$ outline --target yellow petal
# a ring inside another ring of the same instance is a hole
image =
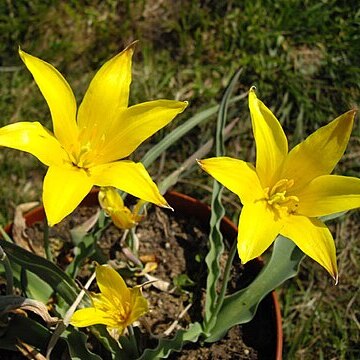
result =
[[[109,215],[113,212],[118,209],[122,209],[124,207],[124,203],[122,198],[116,189],[111,187],[102,187],[99,192],[98,196],[100,205]]]
[[[134,217],[130,210],[126,207],[123,207],[125,208],[116,211],[111,214],[110,215],[113,222],[115,226],[121,229],[130,229],[134,227],[137,223],[137,221],[135,221]]]
[[[4,146],[16,149],[30,153],[38,158],[43,163],[48,166],[53,165],[61,165],[64,161],[68,160],[68,156],[57,139],[45,128],[38,122],[19,122],[5,126],[0,129],[0,146]]]
[[[227,157],[216,157],[197,161],[201,167],[201,168],[207,172],[227,188],[239,196],[243,204],[245,204],[256,199],[261,199],[265,198],[265,194],[262,188],[256,172],[252,164],[239,160]]]
[[[360,207],[360,179],[352,177],[329,175],[324,175],[314,179],[300,192],[298,196],[300,200],[297,212],[310,217],[318,217],[332,214]]]
[[[259,256],[272,244],[276,237],[280,232],[283,226],[283,220],[278,217],[267,204],[266,201],[255,201],[257,202],[246,204],[242,209],[239,222],[238,245],[238,250],[241,261],[245,263]]]
[[[112,187],[102,187],[99,192],[98,196],[100,205],[104,210],[106,214],[110,216],[115,226],[121,229],[130,229],[136,225],[136,220],[135,222],[136,215],[133,215],[129,209],[125,206],[122,198],[116,189]]]
[[[326,269],[336,281],[338,276],[336,260],[336,253],[334,241],[328,228],[319,220],[315,218],[309,218],[299,215],[295,215],[286,217],[286,224],[280,233],[284,236],[290,239],[306,254],[316,261]]]
[[[71,166],[64,166],[60,167],[56,166],[50,166],[44,180],[43,191],[43,201],[46,215],[50,226],[52,226],[60,222],[63,218],[71,213],[79,204],[82,200],[89,192],[93,185],[90,178],[84,170]]]
[[[134,51],[135,43],[131,43],[127,48],[117,55],[106,62],[98,71],[92,80],[89,87],[79,108],[78,119],[78,126],[86,139],[86,131],[90,132],[94,126],[98,126],[100,134],[106,132],[121,109],[128,106],[129,93],[131,80],[131,66],[132,56]]]
[[[290,151],[284,165],[283,175],[280,177],[294,180],[294,185],[291,191],[296,192],[307,184],[313,179],[321,175],[327,175],[331,173],[335,166],[342,156],[346,148],[354,122],[355,111],[351,110],[337,118],[327,125],[320,128]]]
[[[105,265],[100,265],[96,267],[96,277],[97,283],[102,294],[106,298],[110,301],[115,305],[119,305],[131,302],[130,301],[130,292],[121,276],[114,269],[109,266]]]
[[[100,310],[93,307],[89,307],[91,308],[86,308],[78,310],[74,313],[71,319],[70,324],[77,327],[85,327],[97,324],[103,324],[112,327],[117,327],[118,325],[111,313]]]
[[[249,106],[251,115],[253,131],[256,144],[256,170],[260,179],[261,183],[263,187],[269,187],[278,178],[278,174],[282,166],[288,151],[288,145],[286,137],[280,123],[273,114],[261,101],[257,99],[254,88],[251,88],[249,94]]]
[[[96,166],[90,169],[91,176],[95,185],[102,186],[111,186],[124,191],[134,196],[163,207],[169,207],[166,201],[160,193],[158,189],[143,165],[142,164],[124,160],[112,163]]]
[[[19,53],[23,61],[33,76],[35,81],[47,102],[51,113],[53,123],[54,133],[59,142],[68,149],[70,149],[72,144],[76,143],[77,139],[76,110],[76,101],[72,91],[69,85],[60,73],[51,65],[37,58],[26,53],[19,49]]]
[[[131,307],[132,309],[128,320],[128,324],[132,324],[135,321],[141,316],[148,312],[148,303],[146,298],[142,295],[140,287],[135,287],[131,289],[130,288],[131,303]]]
[[[99,192],[99,201],[100,205],[109,216],[111,216],[111,219],[116,226],[121,229],[130,229],[134,227],[142,218],[142,216],[138,215],[141,205],[139,202],[135,205],[133,214],[124,204],[124,202],[118,191],[112,187],[102,187]]]
[[[187,102],[168,100],[156,100],[135,105],[120,113],[109,132],[107,140],[102,150],[102,156],[100,161],[104,163],[113,161],[124,158],[131,154],[142,142],[151,136],[160,129],[167,125],[175,116],[184,111],[187,105]]]

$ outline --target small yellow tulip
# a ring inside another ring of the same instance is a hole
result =
[[[91,294],[91,299],[94,306],[78,310],[74,313],[71,319],[70,324],[77,327],[85,327],[97,324],[101,324],[106,325],[110,333],[116,332],[120,336],[126,328],[126,327],[134,323],[137,319],[148,311],[148,305],[147,301],[143,296],[141,292],[141,287],[137,286],[133,288],[128,288],[120,275],[112,268],[106,265],[100,265],[96,267],[96,279],[101,293]]]
[[[98,198],[100,205],[106,214],[110,216],[115,226],[121,229],[130,229],[136,225],[144,218],[140,215],[138,213],[141,201],[135,206],[133,212],[129,211],[131,210],[125,206],[122,198],[116,189],[111,187],[102,187],[99,192]]]

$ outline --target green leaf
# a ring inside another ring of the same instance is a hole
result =
[[[332,214],[331,214],[324,216],[320,217],[320,220],[324,222],[325,222],[336,219],[346,214],[348,212],[346,211],[342,211],[344,212],[340,212]]]
[[[26,272],[26,289],[24,289],[27,297],[35,299],[44,303],[46,303],[53,292],[53,290],[46,282],[42,280],[35,274],[30,272]],[[13,262],[12,268],[14,279],[15,286],[22,288],[21,281],[22,281],[21,276],[21,266]]]
[[[216,312],[219,307],[218,302],[219,300],[216,288],[220,275],[220,265],[219,261],[224,249],[223,238],[220,229],[221,218],[226,214],[221,202],[221,195],[223,187],[214,179],[212,196],[210,225],[209,244],[209,251],[205,259],[208,269],[205,310],[205,332],[209,331],[213,325],[217,315]],[[239,69],[233,76],[227,88],[226,89],[219,108],[215,140],[216,146],[216,156],[223,156],[225,152],[224,146],[223,131],[226,123],[227,113],[230,97],[241,72]]]
[[[105,325],[94,325],[90,327],[91,332],[95,335],[100,342],[111,354],[111,358],[115,360],[128,360],[125,353],[121,350],[116,340],[110,336],[107,330]]]
[[[75,255],[73,261],[68,265],[66,269],[66,273],[70,275],[73,279],[76,277],[79,270],[82,265],[84,260],[88,258],[95,253],[95,244],[96,240],[93,234],[84,235],[81,239],[77,239],[78,241],[76,245],[73,250]]]
[[[146,360],[163,359],[168,357],[172,351],[181,351],[183,345],[187,342],[196,342],[201,334],[203,333],[201,325],[196,322],[191,324],[187,330],[181,330],[177,331],[176,335],[171,339],[160,339],[158,346],[154,349],[146,349],[142,355],[138,360]]]
[[[74,302],[80,290],[79,289],[74,281],[69,276],[53,263],[14,244],[1,239],[0,240],[0,244],[6,252],[10,260],[21,266],[25,269],[35,274],[52,287],[52,289],[66,301],[70,305]]]
[[[102,358],[89,350],[86,345],[87,343],[88,336],[82,332],[77,330],[72,327],[68,327],[64,332],[61,337],[66,341],[69,348],[70,355],[72,360],[101,360]]]
[[[16,351],[17,350],[16,345],[19,339],[25,343],[37,348],[42,354],[45,354],[47,350],[47,345],[52,335],[51,331],[37,322],[27,317],[15,315],[9,322],[4,330],[4,332],[0,338],[0,349],[4,349]],[[57,359],[68,358],[65,342],[67,344],[70,354],[72,360],[81,360],[85,359],[94,360],[101,360],[101,358],[90,351],[86,346],[87,335],[73,328],[68,328],[63,334],[58,343],[51,354],[51,359]]]
[[[38,349],[41,353],[45,354],[47,344],[51,336],[51,333],[49,329],[30,318],[18,315],[13,315],[9,321],[6,328],[2,329],[2,333],[0,339],[0,349],[4,349],[16,351],[16,344],[18,344],[18,339]],[[66,351],[64,342],[62,340],[54,350],[52,359],[61,359],[63,355]]]
[[[226,297],[222,306],[218,314],[215,326],[211,330],[211,335],[205,340],[208,342],[214,342],[223,337],[230,328],[238,324],[242,324],[250,321],[253,317],[261,300],[269,293],[288,279],[296,275],[298,271],[299,265],[304,257],[303,252],[290,240],[280,235],[275,242],[271,258],[257,277],[248,287]]]
[[[179,274],[173,278],[173,282],[175,286],[181,289],[187,287],[192,287],[196,285],[196,283],[192,280],[190,278],[187,274]]]

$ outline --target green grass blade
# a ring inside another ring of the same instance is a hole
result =
[[[54,291],[64,299],[70,306],[75,300],[79,291],[80,291],[74,281],[58,267],[53,263],[22,248],[14,244],[1,239],[0,240],[0,244],[6,252],[10,260],[21,266],[27,270],[35,274],[52,287]]]
[[[181,175],[186,171],[196,164],[196,159],[200,159],[207,155],[211,150],[213,146],[214,141],[213,137],[195,152],[187,159],[174,171],[160,182],[158,185],[161,194],[165,194],[168,189],[173,186],[178,182]],[[239,119],[234,119],[224,130],[224,136],[225,140],[230,137],[231,132],[234,127],[237,123]]]
[[[157,144],[150,149],[144,156],[141,161],[145,167],[151,165],[161,154],[178,140],[191,130],[196,126],[202,123],[205,123],[210,120],[212,116],[216,114],[219,110],[219,105],[216,105],[198,113],[176,128]],[[248,95],[246,94],[242,94],[234,98],[229,102],[233,103],[242,99]]]
[[[218,307],[218,297],[216,288],[220,274],[220,267],[219,260],[224,248],[223,239],[220,229],[221,220],[224,215],[225,211],[222,205],[221,200],[222,187],[218,182],[214,180],[213,187],[211,209],[212,209],[210,221],[209,251],[205,259],[208,269],[205,310],[205,330],[206,332],[211,329],[216,318],[216,310]],[[241,72],[239,69],[233,76],[223,96],[219,109],[215,140],[216,152],[216,156],[223,156],[225,152],[224,145],[223,131],[225,126],[229,102],[233,89],[239,78]]]
[[[249,322],[253,317],[261,300],[270,292],[280,285],[286,280],[296,275],[298,271],[299,265],[304,256],[301,250],[291,240],[279,235],[275,242],[272,255],[268,263],[254,281],[248,287],[237,292],[225,298],[223,305],[218,314],[216,324],[211,330],[211,335],[205,340],[208,342],[213,342],[219,339],[232,327],[238,324]]]

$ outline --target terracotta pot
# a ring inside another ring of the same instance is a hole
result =
[[[254,318],[251,322],[242,325],[244,341],[250,346],[257,350],[260,359],[270,359],[281,360],[283,343],[282,322],[280,308],[275,291],[266,296],[260,304]],[[168,192],[165,197],[170,205],[174,208],[175,212],[181,212],[184,216],[194,217],[201,221],[205,230],[209,227],[209,223],[211,212],[210,208],[201,202],[189,196],[175,192]],[[237,228],[228,218],[224,217],[221,224],[221,230],[225,238],[229,241],[236,241],[237,235]],[[25,218],[28,226],[39,221],[43,221],[45,215],[43,207],[37,207],[26,214]],[[245,270],[254,276],[259,273],[262,267],[262,263],[261,259],[256,259],[245,264]],[[94,206],[98,205],[98,191],[93,189],[79,206]],[[10,234],[12,225],[11,224],[4,229]]]

